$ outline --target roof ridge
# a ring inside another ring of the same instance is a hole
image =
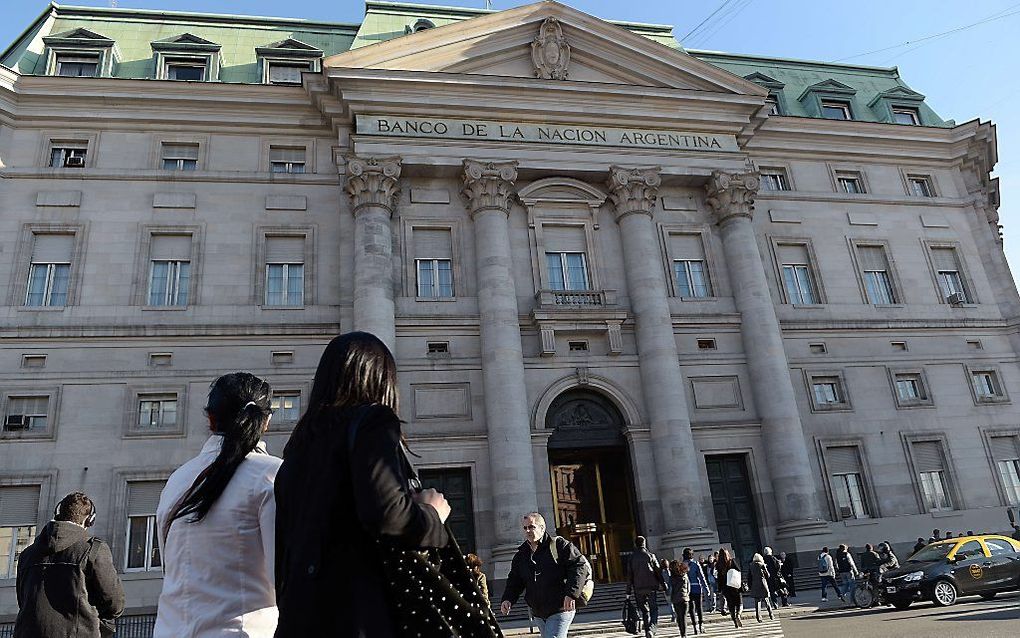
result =
[[[161,16],[209,21],[217,20],[225,22],[234,22],[258,24],[280,24],[310,26],[341,27],[356,30],[360,27],[361,23],[347,22],[334,22],[323,20],[314,20],[299,18],[212,13],[114,7],[95,7],[76,5],[68,5],[51,2],[50,7],[56,11],[58,17],[78,14],[100,16],[128,16],[137,15],[149,17],[157,17]]]

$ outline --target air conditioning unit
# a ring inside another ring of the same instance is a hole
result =
[[[6,417],[4,424],[4,429],[8,431],[23,430],[28,428],[29,422],[25,415],[15,414],[11,414]]]
[[[64,162],[64,166],[67,167],[81,168],[85,166],[85,158],[81,156],[67,156]]]
[[[966,302],[966,299],[963,293],[958,292],[950,294],[946,297],[946,301],[951,305],[960,305]]]

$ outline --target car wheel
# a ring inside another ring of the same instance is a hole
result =
[[[904,610],[908,609],[911,605],[912,601],[906,600],[902,600],[900,601],[896,601],[892,603],[895,609],[900,610]]]
[[[998,592],[988,592],[980,594],[980,597],[985,600],[991,600],[995,598],[997,593]]]
[[[956,602],[958,595],[957,589],[953,583],[948,580],[940,580],[935,585],[933,589],[933,602],[938,606],[943,607],[952,605]]]

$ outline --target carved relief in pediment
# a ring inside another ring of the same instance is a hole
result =
[[[556,18],[551,17],[544,20],[539,29],[539,33],[532,43],[532,58],[535,68],[535,74],[537,78],[565,80],[568,74],[568,67],[570,59],[570,47],[563,34],[561,25]]]

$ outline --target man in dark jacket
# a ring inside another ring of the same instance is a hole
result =
[[[665,588],[658,560],[652,553],[647,550],[645,537],[639,535],[635,540],[635,548],[631,556],[628,586],[628,595],[633,592],[637,606],[642,616],[642,621],[646,638],[651,638],[656,630],[658,611],[658,603],[657,592]]]
[[[501,602],[501,613],[507,615],[522,593],[535,618],[538,622],[542,638],[565,638],[576,611],[576,603],[589,576],[586,564],[578,548],[565,538],[547,535],[545,519],[537,512],[532,512],[521,517],[525,540],[513,558]]]
[[[796,585],[794,577],[794,572],[795,566],[793,560],[788,558],[786,552],[780,552],[779,559],[782,564],[781,570],[780,572],[785,580],[789,598],[796,597]]]
[[[44,638],[72,636],[79,638],[99,638],[115,635],[116,620],[124,611],[124,593],[114,565],[109,547],[100,539],[88,536],[87,529],[95,523],[96,513],[93,502],[83,493],[73,492],[62,499],[55,510],[54,520],[49,522],[31,545],[21,553],[17,570],[16,592],[20,609],[14,631],[14,638]]]

